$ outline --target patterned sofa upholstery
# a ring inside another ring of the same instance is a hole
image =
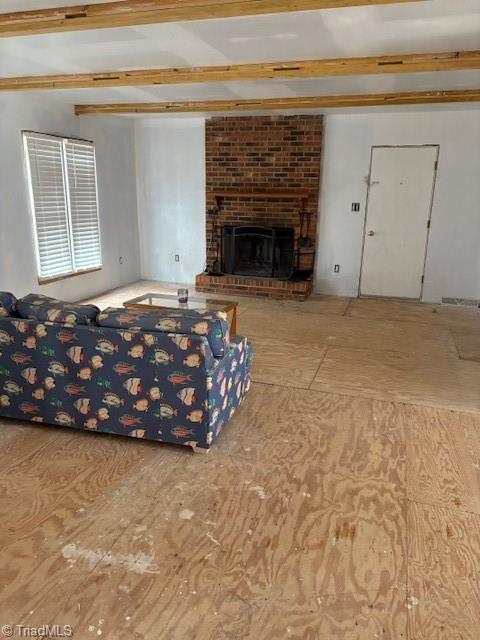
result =
[[[97,315],[98,321],[91,320],[91,311],[43,297],[29,296],[27,302],[0,294],[0,365],[0,414],[6,417],[187,445],[197,450],[208,450],[246,395],[250,386],[250,368],[253,355],[251,344],[241,336],[229,336],[224,315],[165,311],[140,314],[120,309],[110,309]],[[55,322],[43,319],[50,317],[65,320],[69,321]],[[58,308],[62,313],[51,313]]]

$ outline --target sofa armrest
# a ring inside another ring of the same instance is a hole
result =
[[[253,356],[253,345],[243,336],[232,336],[227,354],[221,359],[216,361],[214,367],[207,373],[207,393],[208,425],[207,442],[209,446],[219,434],[226,423],[230,420],[248,392],[250,385],[250,373]]]

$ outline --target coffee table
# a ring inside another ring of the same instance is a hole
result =
[[[237,325],[237,302],[220,300],[207,298],[189,297],[187,303],[179,303],[177,295],[173,294],[150,293],[150,292],[126,301],[123,305],[126,309],[145,310],[165,309],[180,310],[217,311],[222,311],[231,315],[230,326],[230,331],[232,335],[236,335]]]

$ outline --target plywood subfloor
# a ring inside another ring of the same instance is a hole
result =
[[[351,299],[346,315],[350,317],[365,318],[375,320],[383,319],[401,322],[424,323],[430,326],[435,325],[461,327],[476,329],[480,329],[480,314],[478,308],[447,305],[438,305],[380,299],[365,299]]]
[[[480,362],[480,328],[473,328],[453,327],[452,332],[459,356],[462,360],[468,360],[478,362]]]
[[[477,640],[480,623],[480,384],[480,363],[460,359],[452,329],[474,330],[475,317],[455,315],[457,323],[437,322],[439,314],[401,309],[410,303],[391,303],[396,319],[388,318],[385,300],[377,316],[353,315],[358,301],[315,297],[303,311],[300,304],[240,299],[239,329],[252,336],[258,351],[251,393],[208,456],[195,456],[183,448],[2,420],[0,434],[1,549],[0,602],[1,620],[34,626],[71,624],[76,637],[116,640],[372,640]],[[140,283],[100,298],[102,307],[149,290],[169,290],[159,283]]]
[[[480,363],[466,362],[446,354],[432,355],[390,350],[383,351],[363,348],[359,349],[338,348],[328,348],[311,386],[318,390],[339,392],[401,402],[411,402],[428,406],[456,409],[462,411],[480,413]]]

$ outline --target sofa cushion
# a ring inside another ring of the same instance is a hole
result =
[[[204,312],[200,313],[188,310],[164,310],[140,311],[121,308],[108,308],[97,315],[97,324],[100,326],[135,330],[156,331],[171,334],[197,335],[206,337],[215,358],[220,358],[224,356],[230,343],[229,331],[225,312]]]
[[[7,317],[11,316],[16,315],[16,304],[17,300],[13,294],[8,292],[0,292],[0,317]]]
[[[17,301],[17,310],[19,317],[37,320],[43,322],[48,321],[62,324],[75,325],[87,325],[94,322],[99,310],[95,305],[84,305],[61,301],[41,294],[29,294]]]

